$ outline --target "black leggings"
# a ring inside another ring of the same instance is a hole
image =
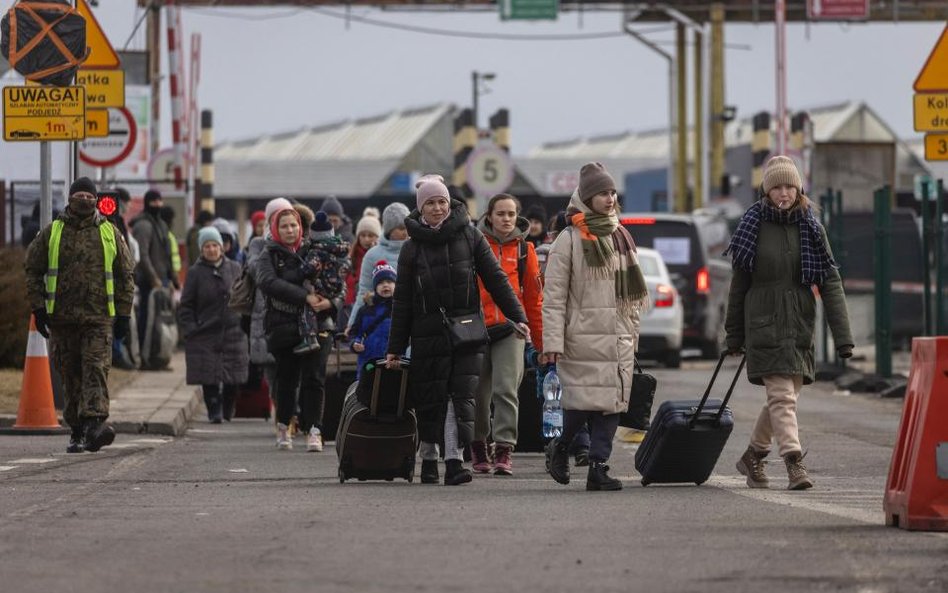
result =
[[[295,354],[289,349],[273,353],[276,360],[276,385],[270,387],[276,401],[276,418],[279,423],[288,424],[297,411],[297,401],[299,405],[300,430],[307,432],[314,426],[321,429],[324,406],[326,366],[332,345],[332,338],[328,336],[319,341],[321,348],[317,351],[301,355]]]
[[[571,443],[576,436],[588,422],[590,443],[589,454],[589,460],[596,462],[606,462],[611,455],[613,439],[617,430],[619,421],[619,413],[605,415],[601,412],[592,411],[564,410],[564,428],[562,436],[563,442]]]

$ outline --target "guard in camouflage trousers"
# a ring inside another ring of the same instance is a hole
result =
[[[96,187],[90,179],[82,176],[71,185],[68,205],[60,216],[40,232],[28,247],[25,264],[27,290],[37,329],[49,341],[52,360],[62,377],[65,394],[64,418],[72,431],[67,452],[97,451],[114,440],[115,430],[104,422],[110,413],[107,380],[112,358],[113,323],[115,336],[127,337],[134,290],[133,277],[134,263],[121,233],[97,210]]]

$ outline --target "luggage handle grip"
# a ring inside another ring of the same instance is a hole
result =
[[[693,427],[699,415],[703,409],[709,397],[712,388],[728,354],[726,351],[721,353],[719,360],[714,371],[704,394],[688,426]],[[742,358],[719,409],[715,416],[715,423],[719,422],[730,398],[746,362],[746,353]]]

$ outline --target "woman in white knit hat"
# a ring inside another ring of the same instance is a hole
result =
[[[775,439],[788,473],[788,490],[808,489],[814,485],[802,461],[803,451],[799,437],[796,408],[802,385],[814,382],[815,287],[821,296],[825,316],[831,329],[838,354],[842,358],[851,358],[853,346],[843,286],[824,229],[814,215],[812,204],[803,192],[801,176],[791,158],[779,155],[768,160],[763,177],[763,197],[745,212],[724,254],[731,254],[734,273],[731,284],[726,321],[727,352],[738,355],[746,351],[748,380],[765,387],[766,399],[751,436],[749,445],[737,464],[738,471],[746,477],[750,488],[768,488],[769,481],[764,471],[764,461]]]

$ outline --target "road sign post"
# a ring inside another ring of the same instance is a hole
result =
[[[885,378],[891,377],[892,370],[891,361],[891,226],[890,208],[891,192],[889,185],[875,191],[874,198],[875,239],[874,250],[875,309],[875,339],[876,373]]]

